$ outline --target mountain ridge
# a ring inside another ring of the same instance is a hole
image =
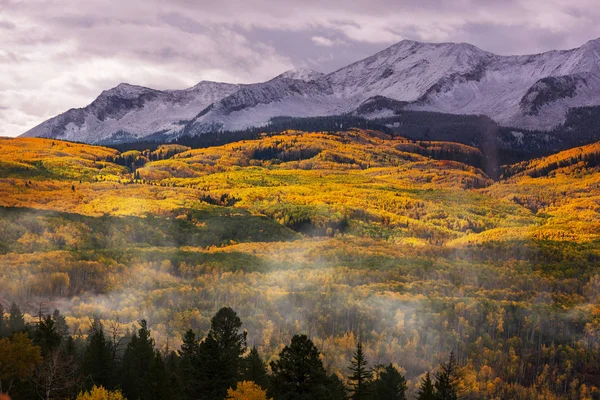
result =
[[[326,75],[303,67],[285,72],[266,82],[242,85],[202,81],[189,89],[164,91],[124,83],[104,91],[87,107],[70,110],[41,124],[25,133],[25,137],[49,137],[93,143],[127,140],[138,140],[157,134],[175,138],[182,134],[195,135],[226,130],[232,131],[264,126],[275,116],[308,117],[355,114],[369,118],[395,115],[400,103],[405,110],[489,116],[501,125],[525,129],[549,130],[563,123],[570,108],[600,105],[600,38],[570,50],[555,50],[538,54],[507,56],[494,54],[467,43],[432,43],[404,40],[370,56]],[[361,107],[371,99],[384,97],[396,103],[393,107],[380,110],[378,115],[361,114]]]

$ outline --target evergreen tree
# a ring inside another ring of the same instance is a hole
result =
[[[103,326],[101,322],[98,318],[94,318],[88,331],[87,342],[83,357],[83,371],[92,386],[101,386],[108,389],[112,389],[114,385],[112,381],[113,375],[113,367],[112,353],[113,351],[111,342],[106,339]]]
[[[122,363],[121,384],[125,397],[129,399],[163,399],[163,387],[165,380],[164,364],[161,355],[155,350],[154,341],[151,337],[145,320],[141,320],[138,332],[133,335],[125,351]]]
[[[423,379],[422,377],[420,388],[417,394],[417,400],[436,400],[437,398],[433,382],[432,383],[431,377],[428,371]]]
[[[62,337],[66,337],[70,336],[69,333],[69,328],[67,324],[65,316],[61,314],[59,310],[55,309],[52,315],[52,318],[55,323],[57,333],[61,335]]]
[[[319,352],[311,340],[305,335],[295,335],[292,339],[291,344],[285,347],[279,354],[279,360],[270,363],[272,372],[271,385],[274,397],[283,400],[326,400],[330,398],[331,384],[326,373],[320,357]]]
[[[180,359],[178,355],[175,351],[171,351],[165,358],[165,365],[167,380],[167,384],[166,382],[168,393],[167,391],[166,398],[169,399],[180,400],[183,398],[181,388],[181,384],[182,382],[181,377],[179,374],[180,368],[179,370]]]
[[[242,322],[232,308],[225,307],[218,311],[211,321],[211,329],[206,338],[199,346],[198,367],[200,397],[219,399],[224,398],[229,388],[235,387],[242,370],[242,356],[246,349],[246,332],[241,331]]]
[[[439,400],[457,400],[458,398],[457,390],[458,376],[458,367],[453,352],[450,355],[448,362],[441,364],[439,370],[435,375],[435,380],[436,398]]]
[[[59,348],[62,340],[62,335],[57,330],[56,324],[51,315],[41,317],[33,334],[33,342],[40,347],[44,358],[49,353]]]
[[[23,331],[25,328],[25,324],[24,317],[16,303],[12,302],[9,311],[9,315],[7,327],[9,336],[15,332]]]
[[[183,343],[180,350],[178,351],[179,357],[178,369],[180,382],[181,396],[184,399],[195,399],[200,397],[199,391],[200,385],[200,380],[198,375],[200,346],[194,332],[190,329],[185,334],[183,338]]]
[[[268,390],[269,386],[269,382],[267,374],[266,366],[264,362],[258,353],[257,349],[253,347],[248,355],[244,358],[243,369],[241,380],[244,381],[249,381],[253,382],[265,390]]]
[[[6,325],[4,317],[4,309],[1,303],[0,306],[0,338],[5,337],[3,336],[7,335],[6,329]]]
[[[406,400],[407,383],[405,377],[396,370],[391,363],[387,366],[379,368],[377,375],[377,379],[372,383],[372,398],[375,399],[398,400]]]
[[[359,400],[368,398],[369,384],[373,373],[367,368],[367,361],[365,358],[361,341],[357,342],[357,348],[352,359],[349,369],[352,373],[348,378],[352,387],[352,391],[351,400]]]
[[[335,374],[331,374],[329,377],[329,400],[347,400],[348,398],[346,392],[346,388],[344,384],[340,378]]]

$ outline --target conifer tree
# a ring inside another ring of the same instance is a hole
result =
[[[16,303],[12,302],[9,311],[9,315],[7,327],[9,337],[12,333],[21,331],[25,329],[25,324],[24,317]]]
[[[436,394],[433,382],[432,383],[431,377],[428,371],[423,379],[422,377],[420,388],[417,394],[416,400],[436,400]]]
[[[367,368],[368,363],[365,358],[361,341],[359,340],[357,344],[357,347],[352,359],[349,369],[352,373],[348,378],[352,387],[352,391],[351,400],[359,400],[368,398],[369,384],[373,373]]]
[[[110,390],[114,386],[112,380],[113,376],[112,343],[106,339],[103,326],[99,318],[94,318],[91,323],[87,338],[87,342],[83,357],[83,373],[88,377],[92,385],[101,386]]]
[[[122,362],[121,381],[124,396],[129,399],[163,399],[165,380],[164,363],[160,354],[155,350],[154,341],[151,336],[145,320],[141,320],[139,329],[132,337],[125,351]]]
[[[393,365],[389,364],[389,365],[379,368],[377,375],[377,379],[372,383],[372,398],[376,399],[397,400],[406,400],[407,383],[405,378]]]
[[[273,395],[275,398],[283,400],[303,400],[307,399],[318,400],[326,400],[330,398],[330,382],[326,373],[318,351],[312,341],[305,335],[295,335],[292,339],[291,343],[282,350],[279,355],[279,360],[270,363],[272,372],[271,383]]]
[[[199,344],[194,332],[190,329],[184,334],[183,341],[181,348],[178,352],[180,358],[178,367],[179,373],[181,395],[183,399],[194,399],[199,398],[200,394],[198,393],[200,385],[200,381],[198,376],[199,358]]]
[[[0,305],[0,338],[1,338],[7,334],[6,329],[6,325],[4,317],[4,309],[1,303]]]
[[[248,355],[244,359],[244,366],[242,374],[241,380],[245,381],[249,381],[253,382],[265,390],[268,390],[269,386],[269,382],[267,374],[266,366],[264,362],[258,353],[257,349],[253,347]]]
[[[436,398],[439,400],[457,400],[458,396],[456,387],[458,382],[458,368],[453,351],[450,355],[448,362],[442,363],[438,371],[435,375],[435,380]]]
[[[199,346],[198,369],[200,394],[202,398],[220,399],[225,397],[228,389],[235,386],[242,372],[242,356],[246,350],[246,332],[241,331],[242,322],[233,309],[226,307],[218,311],[211,321],[211,329],[206,338]]]

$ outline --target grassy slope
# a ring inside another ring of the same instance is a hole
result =
[[[483,364],[499,368],[495,373],[505,379],[501,357],[521,334],[520,356],[525,360],[532,328],[545,341],[555,340],[566,327],[600,323],[595,306],[596,268],[600,259],[600,173],[596,167],[579,163],[553,168],[550,174],[535,178],[526,172],[572,156],[573,151],[511,167],[515,175],[495,183],[476,167],[452,160],[477,161],[477,149],[448,143],[417,143],[372,132],[354,131],[332,134],[294,132],[206,149],[164,149],[162,154],[141,153],[120,155],[112,149],[40,139],[0,140],[0,213],[0,302],[15,299],[27,304],[43,298],[65,298],[71,327],[85,330],[88,316],[96,313],[130,323],[143,316],[150,320],[159,343],[168,335],[176,343],[185,327],[205,331],[217,306],[229,303],[239,311],[254,342],[269,359],[294,332],[305,331],[313,335],[331,367],[343,371],[354,344],[347,331],[366,332],[369,359],[402,361],[413,386],[442,350],[453,349],[476,364],[466,373],[478,375]],[[126,156],[146,160],[134,173],[118,163]],[[572,333],[574,342],[584,337],[583,329]],[[471,378],[490,390],[479,376]],[[582,379],[577,369],[568,377]]]

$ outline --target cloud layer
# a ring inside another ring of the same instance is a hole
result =
[[[576,47],[588,40],[600,36],[600,14],[595,0],[485,0],[424,0],[420,1],[386,0],[353,1],[339,0],[272,1],[268,0],[222,0],[215,2],[192,0],[129,0],[120,2],[101,0],[0,0],[0,136],[17,136],[44,120],[70,108],[86,106],[103,90],[124,82],[164,89],[188,88],[202,79],[243,83],[267,80],[290,68],[305,66],[327,73],[406,38],[414,40],[468,42],[490,51],[502,54],[518,54]]]

